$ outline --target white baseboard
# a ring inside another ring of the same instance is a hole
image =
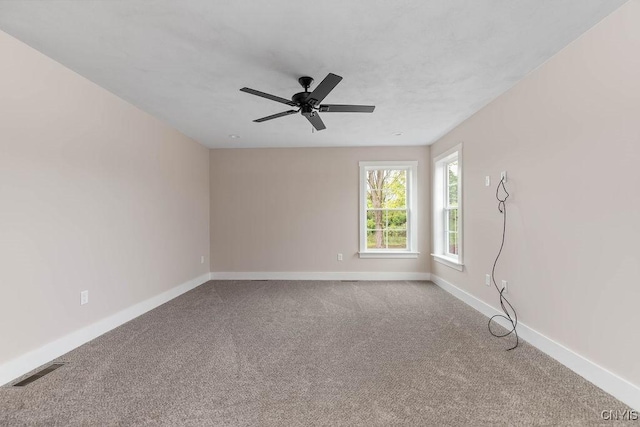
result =
[[[43,365],[119,326],[145,313],[210,280],[211,273],[207,273],[196,278],[190,280],[160,294],[127,308],[108,317],[82,328],[39,348],[0,365],[0,385],[3,385]]]
[[[580,355],[520,322],[518,322],[518,336],[564,365],[603,390],[628,405],[631,409],[640,410],[640,387],[635,385]],[[430,279],[438,286],[488,317],[502,313],[474,296],[439,277],[432,274]],[[505,322],[498,322],[503,326],[511,328],[511,325]]]
[[[412,280],[429,281],[431,276],[430,273],[414,272],[211,272],[211,280],[321,280],[349,280],[380,281]]]

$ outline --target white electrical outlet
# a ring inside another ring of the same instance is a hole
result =
[[[501,180],[505,181],[503,182],[506,183],[507,181],[507,173],[506,171],[502,171],[501,174]]]
[[[81,297],[80,304],[83,305],[87,304],[89,301],[89,291],[87,290],[83,291],[81,291]]]
[[[502,280],[502,287],[504,290],[503,294],[507,294],[508,292],[508,282],[506,280]]]
[[[338,253],[337,256],[337,260],[339,261],[343,261],[343,255],[342,253]]]
[[[486,274],[485,277],[485,284],[486,286],[490,286],[491,284],[491,276],[490,274]]]
[[[204,256],[201,256],[201,264],[204,264],[205,258]]]
[[[491,181],[490,176],[485,176],[485,186],[487,186],[487,187],[491,185]]]

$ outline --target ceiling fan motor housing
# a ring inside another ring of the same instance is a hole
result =
[[[304,105],[306,101],[306,100],[310,94],[309,92],[301,92],[293,95],[291,99],[295,104],[300,105]]]

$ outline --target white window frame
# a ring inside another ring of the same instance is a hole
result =
[[[464,266],[463,259],[463,172],[462,143],[460,143],[433,159],[434,164],[433,195],[433,251],[432,255],[434,260],[457,270],[462,271]],[[445,219],[446,203],[448,199],[447,176],[447,165],[457,160],[458,164],[458,229],[457,237],[458,245],[458,254],[449,254],[447,246],[447,241],[445,235],[447,224]]]
[[[417,187],[417,173],[418,161],[359,161],[360,177],[359,208],[360,223],[360,247],[359,254],[360,258],[417,258],[419,254],[417,242],[418,230]],[[367,171],[378,169],[405,170],[407,174],[406,181],[407,188],[406,198],[407,220],[407,249],[373,249],[367,248]]]

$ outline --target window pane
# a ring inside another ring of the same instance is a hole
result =
[[[393,210],[388,212],[387,217],[388,221],[388,225],[389,229],[396,229],[407,230],[407,210],[403,210],[399,211]]]
[[[407,249],[407,235],[406,230],[389,230],[387,234],[388,238],[388,249]]]
[[[447,249],[450,254],[458,255],[458,236],[456,232],[449,232],[448,235]]]
[[[454,209],[450,209],[446,212],[448,212],[448,230],[446,231],[454,232],[458,232],[458,210],[459,209],[455,208]]]
[[[406,189],[403,187],[401,192],[394,190],[383,190],[380,194],[380,207],[383,208],[389,209],[406,208]]]
[[[367,172],[367,208],[402,208],[406,207],[406,170],[371,170]]]
[[[458,203],[458,190],[457,185],[455,186],[449,186],[448,191],[449,202],[449,206],[457,207]]]
[[[446,170],[447,178],[447,198],[448,196],[447,204],[450,206],[457,206],[458,202],[458,164],[457,160],[447,164]]]
[[[372,230],[380,229],[384,229],[388,228],[387,225],[387,210],[367,210],[367,229]]]
[[[381,229],[377,230],[367,230],[367,249],[382,249],[386,248],[386,232]]]
[[[383,193],[384,198],[382,207],[389,208],[406,208],[406,170],[389,170],[385,179]]]
[[[370,210],[367,210],[366,215],[367,220],[367,224],[366,228],[369,229],[375,229],[375,212]]]
[[[374,190],[382,190],[384,186],[384,181],[386,178],[387,170],[367,170],[367,191]]]
[[[448,176],[450,177],[449,182],[450,183],[457,182],[458,170],[458,162],[456,159],[455,161],[448,163],[447,166]],[[454,180],[450,179],[454,177]]]
[[[385,203],[384,202],[386,196],[385,195],[383,190],[372,190],[367,193],[367,208],[378,209],[383,208]]]
[[[379,208],[383,207],[384,201],[384,181],[386,180],[387,170],[371,170],[367,172],[367,208]]]

